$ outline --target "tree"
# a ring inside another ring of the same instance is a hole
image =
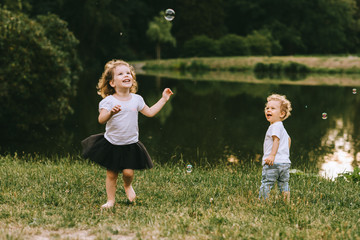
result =
[[[217,40],[212,39],[205,35],[201,35],[199,36],[195,36],[193,39],[189,40],[184,43],[183,51],[183,55],[186,57],[205,57],[218,56],[220,55],[220,51],[219,44]]]
[[[150,41],[146,34],[149,24],[158,13],[166,8],[173,8],[176,12],[176,18],[171,22],[172,26],[171,32],[176,40],[176,49],[168,44],[161,46],[162,56],[179,57],[182,53],[184,43],[201,34],[217,41],[229,33],[244,37],[256,31],[269,30],[273,38],[279,42],[282,48],[280,54],[303,54],[356,53],[360,52],[360,0],[255,0],[212,0],[204,1],[182,0],[171,1],[161,0],[140,0],[134,1],[100,0],[0,0],[0,6],[12,11],[26,13],[31,18],[49,13],[55,14],[68,23],[68,27],[80,42],[78,50],[82,60],[93,72],[88,75],[93,76],[102,70],[104,62],[113,58],[121,58],[125,60],[137,60],[150,58],[153,54],[154,44]]]
[[[152,41],[156,42],[156,55],[157,59],[161,59],[161,44],[165,43],[169,43],[173,45],[174,47],[176,44],[176,40],[171,34],[172,23],[171,22],[166,20],[163,16],[163,12],[162,13],[161,11],[159,15],[154,17],[153,21],[150,22],[149,25],[148,29],[146,33],[147,35],[151,40]]]
[[[225,3],[226,23],[229,32],[243,36],[262,29],[268,29],[271,33],[274,39],[279,41],[282,47],[282,54],[320,54],[339,53],[356,52],[359,44],[359,34],[360,30],[359,11],[356,4],[360,0],[275,0],[271,1],[265,0],[230,0]]]
[[[67,28],[67,23],[61,20],[55,15],[40,16],[34,21],[24,14],[11,12],[0,8],[0,99],[1,105],[0,120],[1,132],[11,131],[16,133],[16,130],[25,131],[32,129],[47,129],[51,126],[61,123],[72,111],[70,104],[71,99],[76,95],[76,86],[81,66],[76,53],[76,48],[78,41]]]
[[[305,45],[314,53],[326,54],[331,53],[347,53],[352,48],[359,44],[359,39],[354,39],[354,34],[359,33],[360,29],[360,25],[358,20],[355,20],[356,12],[356,2],[353,0],[319,0],[315,1],[309,1],[303,6],[307,9],[302,20],[300,27]]]
[[[205,1],[183,0],[176,0],[176,8],[173,9],[176,11],[176,17],[174,21],[174,35],[178,42],[178,46],[182,47],[184,43],[192,39],[196,36],[204,35],[212,39],[218,39],[222,37],[226,32],[226,26],[224,23],[225,15],[224,6],[226,1],[222,0],[209,0]]]
[[[248,55],[250,54],[250,50],[249,45],[245,37],[240,36],[233,34],[228,34],[223,37],[219,40],[219,44],[221,52],[223,56],[237,56]]]

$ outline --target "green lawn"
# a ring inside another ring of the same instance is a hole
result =
[[[155,165],[154,169],[136,172],[133,185],[138,197],[135,204],[128,204],[120,180],[118,184],[117,201],[115,208],[109,211],[101,211],[100,206],[106,201],[105,184],[105,170],[93,164],[75,157],[60,158],[24,157],[6,155],[0,157],[0,239],[34,239],[42,237],[56,239],[360,239],[360,188],[359,183],[344,180],[330,181],[316,176],[309,171],[301,175],[292,175],[290,180],[291,192],[291,203],[284,203],[275,191],[270,200],[266,202],[258,202],[258,190],[260,186],[261,168],[260,163],[238,164],[226,164],[219,166],[194,166],[192,173],[186,173],[186,163]]]

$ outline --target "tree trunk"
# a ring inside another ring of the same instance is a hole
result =
[[[159,41],[156,46],[156,56],[159,61],[161,58],[161,49]]]

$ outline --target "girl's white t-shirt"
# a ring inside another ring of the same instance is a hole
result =
[[[265,138],[263,148],[264,154],[262,160],[262,165],[266,164],[265,163],[264,161],[270,154],[272,149],[273,143],[272,135],[273,136],[277,136],[280,140],[279,147],[277,152],[275,156],[274,164],[283,163],[291,163],[290,159],[289,146],[289,136],[281,121],[274,123],[270,125],[265,135]]]
[[[127,101],[121,101],[110,95],[104,98],[99,104],[99,110],[104,109],[110,111],[114,106],[119,105],[121,106],[121,111],[111,117],[106,124],[106,131],[104,137],[111,143],[115,145],[125,145],[135,143],[139,141],[138,118],[138,112],[144,108],[145,104],[143,98],[139,95],[131,93],[131,99]]]

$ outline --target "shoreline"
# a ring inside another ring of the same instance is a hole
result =
[[[274,56],[270,57],[264,56],[250,56],[228,57],[206,57],[200,58],[196,57],[190,58],[165,59],[155,60],[131,61],[131,64],[135,66],[138,69],[165,70],[183,70],[192,66],[193,65],[197,65],[195,70],[226,71],[253,71],[256,65],[260,63],[265,64],[278,64],[282,65],[292,63],[300,64],[305,66],[309,69],[310,73],[360,73],[360,56],[348,55],[350,56]]]

